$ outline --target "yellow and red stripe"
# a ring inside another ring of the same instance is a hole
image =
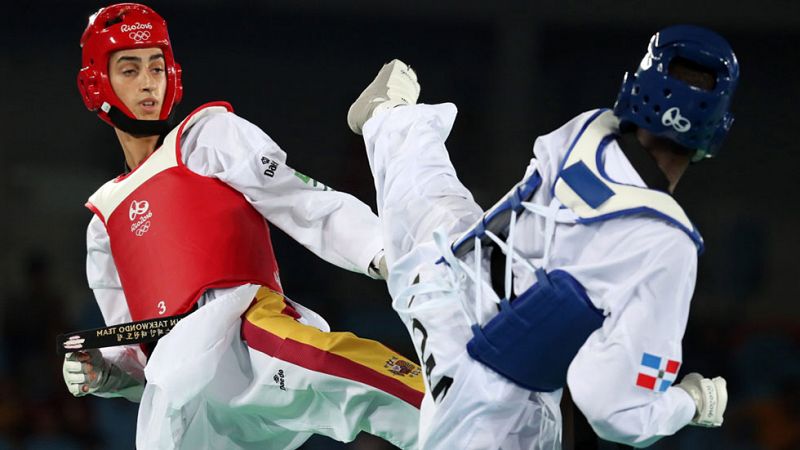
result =
[[[418,408],[424,395],[424,386],[420,367],[401,355],[376,341],[360,338],[350,332],[324,332],[314,327],[302,324],[292,317],[294,309],[285,303],[281,294],[262,287],[256,295],[256,301],[245,314],[242,329],[243,336],[249,347],[275,358],[315,371],[363,383],[390,394]]]

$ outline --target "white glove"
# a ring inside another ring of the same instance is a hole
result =
[[[93,394],[104,396],[123,396],[131,399],[129,387],[139,391],[144,387],[140,382],[104,359],[100,351],[96,349],[88,349],[83,351],[66,353],[63,365],[63,373],[64,379],[70,393],[77,397]]]
[[[704,378],[698,373],[690,373],[684,377],[680,383],[674,386],[687,392],[694,401],[696,405],[696,413],[689,425],[693,425],[707,427],[718,427],[722,425],[723,421],[723,414],[726,409],[728,398],[725,378],[717,377],[712,379]]]

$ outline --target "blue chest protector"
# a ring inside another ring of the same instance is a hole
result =
[[[466,344],[469,355],[519,385],[534,391],[553,391],[565,386],[567,369],[575,355],[586,340],[604,321],[603,313],[593,305],[585,288],[572,276],[564,270],[535,268],[537,282],[513,300],[501,299],[499,313],[482,327],[476,324],[472,326],[474,337]],[[614,182],[606,176],[601,163],[602,152],[618,132],[618,120],[609,110],[599,110],[584,123],[563,161],[552,190],[556,207],[564,205],[574,214],[573,222],[586,224],[632,214],[647,214],[671,223],[685,232],[702,251],[702,239],[679,205],[666,193]],[[452,245],[453,254],[459,258],[476,248],[476,241],[489,242],[506,233],[518,214],[538,211],[528,201],[541,186],[541,177],[535,172],[516,187],[484,215],[481,220]],[[501,247],[507,255],[514,252],[513,246]],[[545,239],[552,240],[552,231]],[[548,260],[546,247],[544,261]]]
[[[551,392],[561,387],[566,383],[566,370],[577,352],[591,333],[602,325],[604,318],[602,312],[593,306],[584,288],[567,272],[555,269],[547,274],[543,268],[536,271],[537,282],[510,303],[507,299],[501,300],[499,313],[483,327],[473,325],[473,338],[467,343],[467,350],[471,357],[481,362],[517,384],[530,390]]]

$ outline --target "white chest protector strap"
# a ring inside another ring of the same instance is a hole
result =
[[[694,242],[699,252],[703,250],[703,239],[678,203],[667,193],[655,190],[615,182],[606,175],[602,162],[602,155],[607,145],[619,132],[619,119],[609,110],[600,110],[587,120],[562,162],[561,168],[554,184],[553,193],[556,198],[578,216],[578,223],[589,223],[626,215],[639,214],[649,214],[664,220],[676,226],[686,233]]]
[[[556,198],[547,206],[525,202],[541,183],[540,177],[535,173],[517,186],[482,218],[477,225],[456,244],[455,251],[463,254],[458,258],[440,230],[433,234],[436,244],[449,268],[450,279],[441,283],[442,287],[449,287],[449,292],[439,298],[442,302],[458,297],[474,336],[467,342],[467,351],[470,356],[516,384],[532,391],[551,392],[565,385],[567,367],[588,336],[601,326],[604,319],[603,312],[594,307],[584,287],[567,272],[560,270],[544,271],[549,266],[550,250],[557,223],[575,223],[577,218],[569,209],[563,209]],[[514,247],[518,215],[526,211],[545,217],[544,257],[536,263],[522,256]],[[504,291],[502,300],[483,273],[482,248],[485,240],[494,243],[505,255]],[[512,300],[512,266],[514,262],[535,274],[537,282]],[[459,289],[465,286],[468,278],[475,291],[471,295],[459,295]],[[462,253],[471,248],[472,255]]]

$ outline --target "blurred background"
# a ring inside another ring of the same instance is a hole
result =
[[[625,71],[635,69],[653,32],[668,24],[687,23],[708,26],[726,36],[740,58],[741,82],[732,107],[737,120],[718,159],[691,167],[676,194],[705,237],[706,245],[684,346],[684,373],[695,371],[728,378],[730,397],[725,426],[716,430],[686,429],[652,447],[660,449],[800,450],[800,307],[798,302],[800,238],[798,123],[800,4],[794,1],[554,1],[374,0],[260,1],[173,0],[147,3],[167,19],[177,60],[182,65],[185,93],[179,116],[210,100],[231,101],[237,113],[264,129],[288,154],[288,164],[338,190],[350,192],[374,207],[374,190],[361,139],[346,128],[346,110],[385,61],[398,57],[415,67],[422,85],[421,103],[454,102],[461,110],[448,144],[455,168],[480,205],[488,207],[524,174],[535,136],[549,132],[584,110],[612,106]],[[70,397],[62,383],[60,358],[55,354],[55,336],[63,331],[101,326],[103,322],[84,277],[85,229],[91,214],[81,205],[97,187],[123,170],[123,157],[113,131],[84,108],[74,81],[80,65],[79,39],[90,15],[106,2],[56,0],[5,2],[0,13],[0,76],[4,99],[0,114],[0,201],[6,214],[0,224],[0,449],[132,449],[137,406],[124,400]],[[275,229],[274,242],[286,294],[324,315],[336,330],[350,330],[413,355],[402,324],[391,311],[385,285],[326,264]],[[383,449],[392,447],[366,435],[347,445],[315,437],[303,449]],[[611,444],[590,439],[576,448],[617,448]]]

